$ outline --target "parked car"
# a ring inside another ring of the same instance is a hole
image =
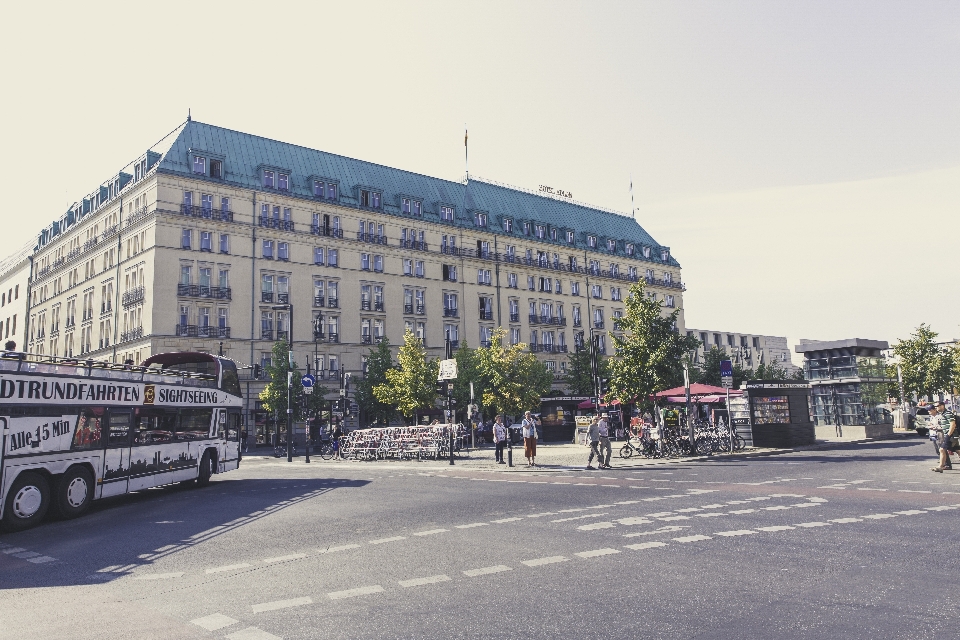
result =
[[[918,407],[914,418],[913,425],[917,433],[922,436],[928,435],[933,427],[936,426],[936,418],[930,415],[926,407]]]

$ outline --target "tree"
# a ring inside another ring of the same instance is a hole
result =
[[[552,384],[553,376],[546,366],[527,350],[527,345],[521,342],[508,348],[503,345],[505,330],[499,327],[493,333],[490,347],[479,348],[475,351],[478,373],[485,383],[482,399],[483,405],[493,408],[498,414],[517,415],[526,410],[534,410],[539,407],[541,397],[548,392]]]
[[[285,415],[287,406],[287,373],[292,371],[291,404],[294,411],[294,420],[299,421],[317,415],[325,402],[324,397],[329,391],[325,386],[315,386],[312,394],[305,394],[300,381],[301,373],[295,362],[292,370],[289,364],[289,344],[285,341],[279,341],[273,344],[271,362],[264,369],[269,382],[258,396],[266,410]]]
[[[903,380],[903,386],[906,394],[916,393],[918,397],[931,397],[950,386],[954,361],[951,350],[945,349],[935,343],[938,336],[928,325],[922,324],[911,335],[910,339],[898,341],[893,348],[894,354],[898,357]],[[893,391],[899,396],[899,390]],[[899,385],[891,385],[895,388]]]
[[[434,405],[436,397],[436,383],[440,362],[436,359],[428,360],[422,341],[408,328],[404,335],[404,343],[400,348],[398,354],[398,367],[385,370],[386,382],[373,387],[373,393],[379,402],[394,406],[406,417],[412,417],[417,409]]]
[[[787,380],[789,376],[787,374],[785,368],[776,362],[772,362],[770,363],[761,363],[757,368],[755,372],[750,372],[753,374],[752,378],[759,380]]]
[[[457,362],[458,376],[454,381],[453,397],[456,401],[457,410],[465,415],[466,408],[470,401],[470,383],[473,382],[475,400],[482,397],[483,391],[486,387],[486,382],[481,375],[477,367],[477,360],[475,350],[471,349],[465,340],[460,343],[459,347],[454,353],[454,358]]]
[[[720,364],[722,360],[727,360],[731,359],[724,350],[715,345],[709,350],[704,353],[703,363],[695,368],[691,375],[691,381],[716,386],[721,386]],[[733,378],[734,388],[740,388],[743,382],[754,377],[754,372],[749,369],[745,369],[738,363],[733,364]]]
[[[568,354],[568,369],[564,381],[568,389],[569,394],[575,396],[593,396],[595,392],[593,373],[591,349],[586,345],[580,348],[575,347],[573,351]],[[602,354],[597,354],[597,364],[601,378],[609,378],[609,362],[607,357]]]
[[[355,400],[368,421],[376,423],[389,424],[396,414],[395,406],[379,401],[373,391],[374,387],[387,383],[386,371],[394,368],[389,342],[385,337],[377,346],[369,350],[365,375],[355,383]]]
[[[697,348],[700,342],[693,336],[683,336],[675,329],[680,310],[664,315],[661,304],[645,294],[644,282],[640,281],[630,288],[625,306],[625,315],[616,322],[623,334],[622,338],[614,334],[612,341],[617,355],[610,362],[610,389],[607,395],[626,403],[634,399],[643,400],[655,393],[683,383],[683,361],[687,353]]]

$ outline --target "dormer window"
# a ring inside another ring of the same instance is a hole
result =
[[[665,262],[669,260],[669,250],[667,249],[661,249],[661,260]]]
[[[593,248],[597,248],[597,237],[592,235],[588,235],[587,237],[587,241],[588,247]]]
[[[453,207],[442,205],[439,207],[440,211],[440,217],[442,221],[449,222],[454,222],[454,211]]]
[[[193,165],[193,172],[196,174],[206,175],[206,160],[204,157],[196,156],[195,155]]]
[[[635,255],[634,254],[634,244],[632,243],[627,243],[625,246],[625,251],[626,255],[631,256]]]
[[[616,250],[616,244],[617,244],[616,240],[612,239],[608,239],[607,242],[607,247],[608,251],[615,252]]]
[[[550,233],[551,240],[556,241],[557,241],[558,237],[558,232],[556,228],[551,228]]]
[[[408,198],[401,198],[401,212],[403,213],[410,214],[412,209],[411,204],[411,200]]]
[[[523,225],[523,229],[524,235],[528,236],[531,235],[531,224],[528,222],[524,222]]]
[[[575,240],[575,235],[573,231],[568,230],[566,233],[567,243],[570,244],[574,244]]]
[[[221,179],[223,178],[222,164],[222,160],[217,160],[211,159],[210,164],[210,178]]]
[[[263,175],[263,186],[266,188],[276,188],[276,184],[275,175],[274,171],[270,170],[264,170]]]
[[[422,202],[415,200],[412,202],[413,208],[413,215],[422,216]]]
[[[545,238],[545,229],[544,225],[536,225],[536,237],[541,240]]]
[[[360,206],[367,208],[378,209],[380,208],[381,200],[381,194],[378,192],[369,190],[361,189],[359,193],[360,195]]]
[[[649,259],[651,256],[651,248],[646,246],[642,248],[642,251],[643,257]]]
[[[289,190],[289,176],[286,174],[280,173],[278,177],[278,181],[277,188],[284,191]]]
[[[321,198],[325,197],[325,183],[318,180],[313,180],[313,193],[315,197]]]
[[[512,233],[513,225],[513,220],[510,218],[503,218],[503,227],[504,231],[508,233]]]
[[[474,215],[475,222],[475,226],[485,228],[487,227],[487,213],[476,212]]]
[[[318,198],[323,198],[335,200],[337,199],[337,183],[327,182],[321,180],[313,180],[313,195]]]

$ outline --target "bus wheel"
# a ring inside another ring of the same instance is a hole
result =
[[[213,457],[208,449],[202,456],[199,467],[199,472],[196,481],[197,486],[204,486],[208,484],[213,471]]]
[[[58,484],[56,494],[58,511],[64,519],[71,519],[80,516],[88,509],[93,497],[94,485],[90,472],[82,466],[74,466],[67,470],[61,478]]]
[[[45,515],[49,507],[50,501],[50,489],[48,481],[43,475],[32,472],[24,472],[17,477],[10,489],[4,511],[3,523],[8,530],[15,531],[27,529],[39,523]]]

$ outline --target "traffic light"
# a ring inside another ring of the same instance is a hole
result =
[[[261,365],[257,364],[253,364],[253,378],[257,380],[261,379],[262,373],[262,369]]]
[[[609,382],[610,382],[609,378],[605,378],[601,377],[599,380],[599,390],[601,395],[606,394],[609,390]]]

